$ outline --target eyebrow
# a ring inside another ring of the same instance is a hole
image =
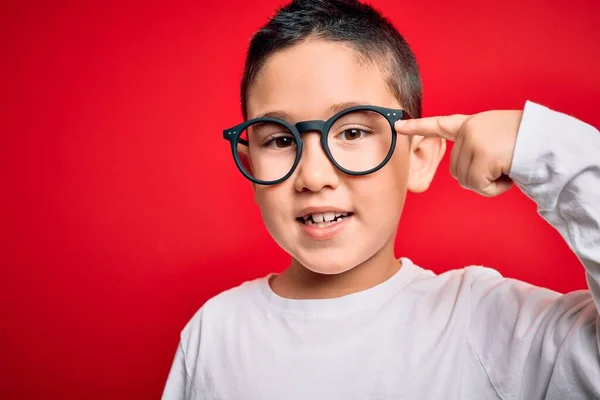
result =
[[[346,109],[351,107],[365,105],[371,105],[369,102],[348,101],[350,102],[346,102],[338,103],[333,105],[329,107],[329,112],[333,115]],[[256,117],[253,117],[253,119],[260,118],[274,118],[284,120],[289,122],[291,120],[290,116],[287,112],[280,110],[272,111],[257,115]]]

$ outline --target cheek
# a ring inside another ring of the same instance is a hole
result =
[[[259,208],[265,224],[268,230],[271,231],[275,230],[278,222],[279,221],[283,220],[284,216],[290,214],[289,205],[289,200],[286,201],[286,197],[282,187],[278,185],[274,187],[264,187],[257,184],[255,191],[255,201]]]
[[[407,192],[408,162],[396,153],[387,165],[382,169],[371,175],[355,180],[351,183],[352,187],[351,192],[355,194],[360,194],[354,200],[358,203],[354,205],[366,216],[368,221],[381,221],[399,218]]]

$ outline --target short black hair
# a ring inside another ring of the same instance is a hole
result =
[[[247,98],[249,89],[269,57],[275,53],[312,38],[345,43],[352,46],[360,58],[377,64],[387,76],[387,84],[394,95],[412,117],[421,117],[422,107],[422,85],[418,65],[414,55],[407,42],[389,20],[371,6],[355,0],[293,0],[292,2],[278,9],[275,15],[252,37],[247,53],[241,87],[241,98],[243,117],[247,120]]]

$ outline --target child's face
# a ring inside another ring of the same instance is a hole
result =
[[[255,199],[260,208],[266,226],[275,241],[298,262],[316,273],[333,274],[344,272],[366,261],[385,249],[393,251],[393,244],[407,189],[411,184],[411,157],[419,165],[420,173],[412,173],[412,185],[417,188],[434,174],[423,177],[423,155],[417,155],[406,137],[399,135],[393,157],[382,169],[369,175],[356,177],[343,174],[329,161],[321,146],[319,133],[310,132],[303,135],[304,146],[301,160],[293,175],[282,183],[271,186],[255,185]],[[384,74],[373,64],[361,62],[351,48],[344,44],[315,40],[310,40],[273,55],[267,62],[248,93],[248,119],[274,111],[284,115],[283,119],[291,123],[317,119],[326,120],[334,114],[332,107],[352,102],[394,108],[403,108],[387,87]],[[319,228],[313,226],[309,229],[296,218],[312,206],[324,210],[352,212],[351,216],[337,223],[335,229],[326,228],[324,237],[319,237]]]

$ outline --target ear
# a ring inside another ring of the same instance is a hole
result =
[[[410,147],[409,158],[410,163],[409,168],[409,173],[407,185],[408,190],[415,193],[421,193],[428,189],[438,167],[440,162],[444,155],[446,150],[446,140],[440,137],[433,137],[413,136]]]

